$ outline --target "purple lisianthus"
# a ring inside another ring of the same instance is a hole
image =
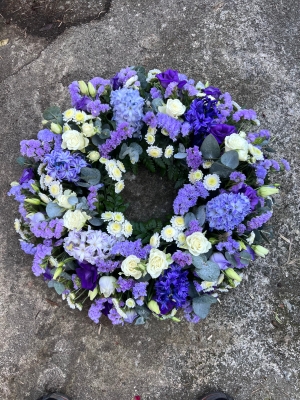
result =
[[[222,94],[219,88],[211,86],[208,87],[204,89],[203,88],[203,92],[207,95],[210,95],[214,97],[215,99],[219,99],[219,98],[221,95]]]
[[[167,88],[170,83],[174,82],[178,82],[178,85],[177,85],[179,89],[182,89],[183,87],[187,82],[186,80],[180,80],[178,73],[178,71],[170,69],[167,70],[155,76],[160,82],[163,88]]]
[[[19,183],[21,184],[26,183],[30,180],[34,178],[34,172],[32,168],[28,168],[24,169],[21,177]]]
[[[236,128],[234,126],[223,124],[217,124],[212,126],[210,132],[215,138],[218,142],[220,144],[224,141],[225,137],[230,135],[235,132],[236,132]]]
[[[77,275],[80,279],[82,288],[90,290],[94,290],[97,285],[97,277],[98,279],[97,271],[97,267],[88,263],[79,262],[79,268],[76,269],[76,273]]]
[[[227,269],[230,265],[230,264],[226,259],[223,254],[219,252],[214,252],[209,259],[211,261],[217,263],[220,269],[223,270]]]

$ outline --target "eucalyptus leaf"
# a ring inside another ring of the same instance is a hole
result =
[[[56,123],[62,126],[63,124],[63,119],[61,111],[59,107],[57,106],[49,106],[43,113],[43,118],[49,122],[50,123]]]
[[[233,255],[228,252],[225,252],[225,257],[229,263],[230,263],[232,267],[236,267],[237,266],[237,262],[234,257]]]
[[[145,324],[145,320],[144,317],[141,316],[137,318],[135,322],[135,325],[141,325]]]
[[[64,209],[59,206],[58,205],[58,204],[51,202],[49,202],[46,206],[46,212],[49,218],[52,219],[61,216],[64,210]]]
[[[53,288],[54,286],[55,281],[53,280],[48,281],[48,284],[47,284],[49,288]]]
[[[205,223],[206,213],[206,206],[199,206],[195,214],[197,220],[200,226],[201,226]]]
[[[194,213],[190,212],[186,213],[188,214],[185,214],[184,218],[185,226],[188,228],[191,221],[196,219],[196,217]]]
[[[221,157],[221,163],[230,168],[235,169],[239,164],[239,157],[238,152],[234,150],[230,150],[230,151],[224,153]]]
[[[201,146],[200,150],[204,159],[218,159],[220,155],[220,148],[218,143],[214,136],[210,133],[204,140]]]
[[[200,255],[198,256],[194,256],[193,254],[192,259],[193,265],[197,268],[201,268],[205,263],[207,260]]]
[[[87,187],[87,188],[91,186],[91,184],[84,182],[79,182],[81,181],[77,182],[76,181],[76,185],[82,187]]]
[[[262,148],[268,152],[275,153],[276,151],[272,148],[268,146],[265,146]]]
[[[162,99],[158,98],[157,98],[153,100],[152,103],[152,107],[154,111],[155,112],[157,113],[158,112],[158,108],[159,106],[163,106],[163,104],[164,104]]]
[[[252,260],[252,258],[250,254],[245,250],[243,250],[243,251],[239,253],[240,261],[243,265],[247,266]]]
[[[143,306],[136,305],[135,309],[134,309],[138,315],[144,318],[145,319],[149,318],[150,317],[152,313],[151,312],[147,307]]]
[[[81,179],[87,182],[91,185],[96,185],[99,183],[101,176],[100,172],[98,169],[94,168],[83,167],[82,169],[81,167],[80,175]]]
[[[108,129],[103,129],[99,135],[99,136],[101,139],[105,139],[105,140],[109,138],[111,135],[111,131]]]
[[[190,282],[188,293],[188,296],[192,298],[197,297],[199,297],[199,293],[196,290],[195,286],[193,282]]]
[[[100,226],[102,225],[104,221],[100,218],[92,217],[94,218],[92,218],[88,221],[91,225],[96,226]]]
[[[55,281],[54,284],[54,288],[57,293],[57,294],[61,295],[64,291],[65,290],[65,286],[60,282]]]
[[[187,157],[187,153],[176,153],[174,156],[174,158],[179,159],[183,159]]]
[[[76,263],[73,261],[67,261],[69,262],[65,263],[65,270],[67,271],[71,270],[75,270],[76,268]]]
[[[24,166],[26,162],[26,159],[23,157],[21,156],[16,159],[16,160],[19,165]]]
[[[98,146],[104,143],[105,141],[103,138],[102,140],[99,134],[96,134],[92,136],[91,139],[92,143],[96,146]]]
[[[218,162],[214,162],[210,168],[209,172],[213,174],[215,174],[214,173],[218,175],[222,178],[228,178],[230,174],[234,171],[233,169],[228,167],[217,161]]]
[[[78,198],[76,196],[72,196],[68,198],[68,202],[70,205],[74,205],[78,203]]]
[[[207,294],[201,296],[193,298],[192,305],[194,313],[202,319],[206,318],[209,312],[210,308],[211,305],[217,302],[217,299],[209,295],[205,295]]]
[[[147,282],[151,279],[151,275],[147,273],[145,275],[138,279],[137,278],[137,282]]]
[[[201,266],[200,267],[200,268],[197,267],[195,271],[198,276],[202,279],[206,281],[211,282],[217,281],[219,277],[220,273],[220,269],[217,263],[215,263],[211,261],[207,261],[206,263]]]

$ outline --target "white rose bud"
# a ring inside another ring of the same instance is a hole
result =
[[[137,279],[141,278],[142,274],[142,273],[139,267],[140,259],[137,257],[133,255],[130,255],[123,261],[121,265],[121,269],[123,272],[125,276],[131,276]]]
[[[207,239],[202,232],[194,232],[193,234],[189,235],[186,239],[186,243],[189,251],[192,255],[197,256],[208,252],[212,246],[210,242]]]
[[[92,151],[88,153],[87,157],[91,162],[95,162],[99,160],[100,158],[100,153],[96,151]]]
[[[74,130],[70,130],[65,132],[62,134],[63,143],[62,141],[61,147],[64,149],[73,150],[84,150],[85,147],[89,144],[89,140],[88,139],[84,137],[82,133]]]
[[[102,276],[99,281],[100,293],[102,293],[104,296],[106,298],[113,294],[114,294],[116,286],[117,279],[115,277],[111,276]]]
[[[81,127],[83,135],[86,137],[91,137],[95,135],[96,133],[95,129],[93,125],[94,124],[86,123],[88,122],[84,123],[83,123],[82,127]]]

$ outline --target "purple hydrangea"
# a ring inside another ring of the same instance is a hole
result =
[[[80,178],[79,176],[81,168],[85,167],[89,164],[77,153],[72,154],[68,151],[60,150],[54,150],[50,153],[45,155],[43,162],[46,163],[46,168],[47,172],[51,177],[60,181],[65,180],[72,182],[77,182]]]

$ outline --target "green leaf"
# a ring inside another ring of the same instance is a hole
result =
[[[221,163],[230,168],[235,169],[239,164],[239,156],[237,151],[233,150],[226,152],[221,156]]]
[[[99,218],[94,217],[92,218],[88,221],[91,225],[96,226],[100,226],[102,225],[104,221],[103,220]]]
[[[188,229],[190,223],[192,220],[196,220],[196,217],[194,213],[190,212],[189,211],[186,215],[185,213],[184,219],[185,225]]]
[[[56,123],[62,126],[63,124],[63,119],[61,111],[59,107],[57,106],[49,106],[43,113],[43,118],[49,122],[50,123]]]
[[[55,281],[54,284],[54,288],[57,293],[57,294],[61,295],[64,291],[65,290],[65,286],[60,282]]]
[[[205,262],[200,268],[197,267],[195,271],[200,278],[206,281],[211,282],[217,281],[219,277],[220,273],[220,269],[217,263],[210,261]]]
[[[23,157],[21,156],[16,159],[16,160],[19,165],[24,166],[26,162],[26,159]]]
[[[143,159],[143,163],[150,172],[154,173],[156,169],[152,159],[148,158],[150,157],[146,157],[144,158]]]
[[[92,143],[96,146],[103,145],[101,144],[105,143],[105,140],[101,138],[98,134],[96,134],[92,136],[91,139]]]
[[[206,318],[209,312],[210,308],[211,305],[217,302],[217,299],[209,295],[206,294],[201,296],[193,298],[192,305],[194,313],[202,319]]]
[[[206,261],[202,256],[192,256],[193,264],[195,267],[195,268],[199,269],[203,266]]]
[[[218,162],[214,162],[210,168],[209,172],[213,174],[215,174],[214,173],[218,175],[222,178],[228,178],[230,174],[234,171],[233,169],[228,167],[217,161]]]
[[[141,316],[137,318],[135,322],[135,325],[141,325],[145,324],[145,320],[143,316],[142,318]]]
[[[215,159],[219,158],[220,154],[220,148],[218,143],[214,136],[210,133],[204,140],[201,146],[200,150],[204,159]]]
[[[240,258],[240,262],[244,265],[246,266],[249,265],[249,264],[252,260],[251,255],[245,250],[243,250],[243,251],[239,253]]]
[[[166,166],[162,159],[160,158],[153,158],[154,162],[155,163],[160,167],[164,169],[166,168]]]

